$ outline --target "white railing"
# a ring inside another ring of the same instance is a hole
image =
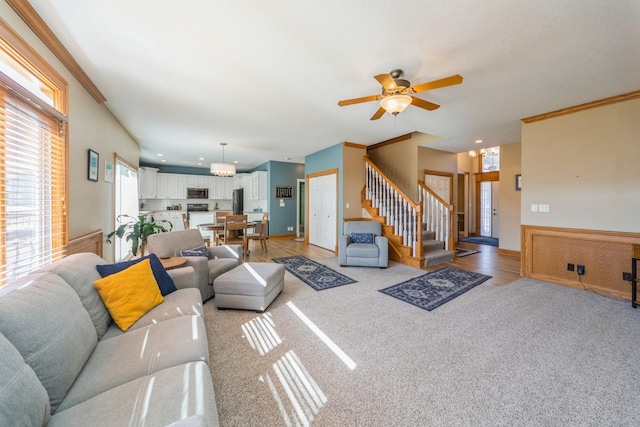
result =
[[[422,228],[420,211],[421,207],[410,199],[399,189],[367,158],[365,158],[366,175],[365,194],[366,198],[371,200],[372,207],[378,208],[379,215],[386,217],[386,224],[393,226],[394,230],[393,234],[401,236],[403,240],[403,245],[411,248],[411,253],[413,257],[422,257],[421,228]]]
[[[452,219],[453,206],[447,203],[437,195],[423,183],[419,181],[419,198],[422,209],[422,221],[425,225],[425,229],[435,233],[434,239],[443,241],[445,246],[445,250],[453,250]]]

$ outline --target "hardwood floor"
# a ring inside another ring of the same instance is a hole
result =
[[[455,257],[453,262],[426,269],[424,271],[433,271],[448,266],[492,276],[485,284],[504,285],[512,282],[520,278],[520,257],[498,254],[498,247],[461,242],[456,247],[479,251],[478,253],[462,257]],[[268,239],[268,252],[264,252],[256,242],[250,242],[250,254],[246,261],[263,262],[270,262],[274,258],[298,255],[302,255],[310,259],[317,260],[336,256],[334,252],[312,245],[295,241],[289,237],[273,237]]]

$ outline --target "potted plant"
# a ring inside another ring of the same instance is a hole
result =
[[[156,223],[152,215],[140,215],[136,218],[126,214],[122,214],[117,217],[117,222],[123,223],[115,230],[109,233],[106,239],[107,243],[112,243],[111,239],[115,236],[122,239],[125,235],[127,241],[131,241],[131,251],[134,256],[138,254],[140,248],[140,254],[144,255],[144,251],[147,243],[147,237],[150,235],[163,232],[167,232],[172,230],[172,223],[166,220],[161,220]],[[160,225],[160,223],[166,223],[166,226]]]

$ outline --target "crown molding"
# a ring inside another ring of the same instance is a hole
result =
[[[52,31],[27,0],[5,0],[22,19],[53,53],[97,102],[101,104],[107,101],[104,96]]]
[[[619,95],[611,97],[578,105],[530,117],[521,119],[522,122],[526,123],[530,123],[573,113],[589,109],[626,101],[640,97],[640,91],[636,91],[625,94]]]

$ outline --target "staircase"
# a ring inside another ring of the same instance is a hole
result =
[[[418,268],[434,266],[452,261],[454,256],[452,231],[452,215],[453,207],[446,203],[420,181],[419,185],[420,203],[414,202],[386,177],[369,158],[365,156],[366,183],[362,193],[362,205],[374,220],[382,223],[383,235],[389,239],[389,259]]]

